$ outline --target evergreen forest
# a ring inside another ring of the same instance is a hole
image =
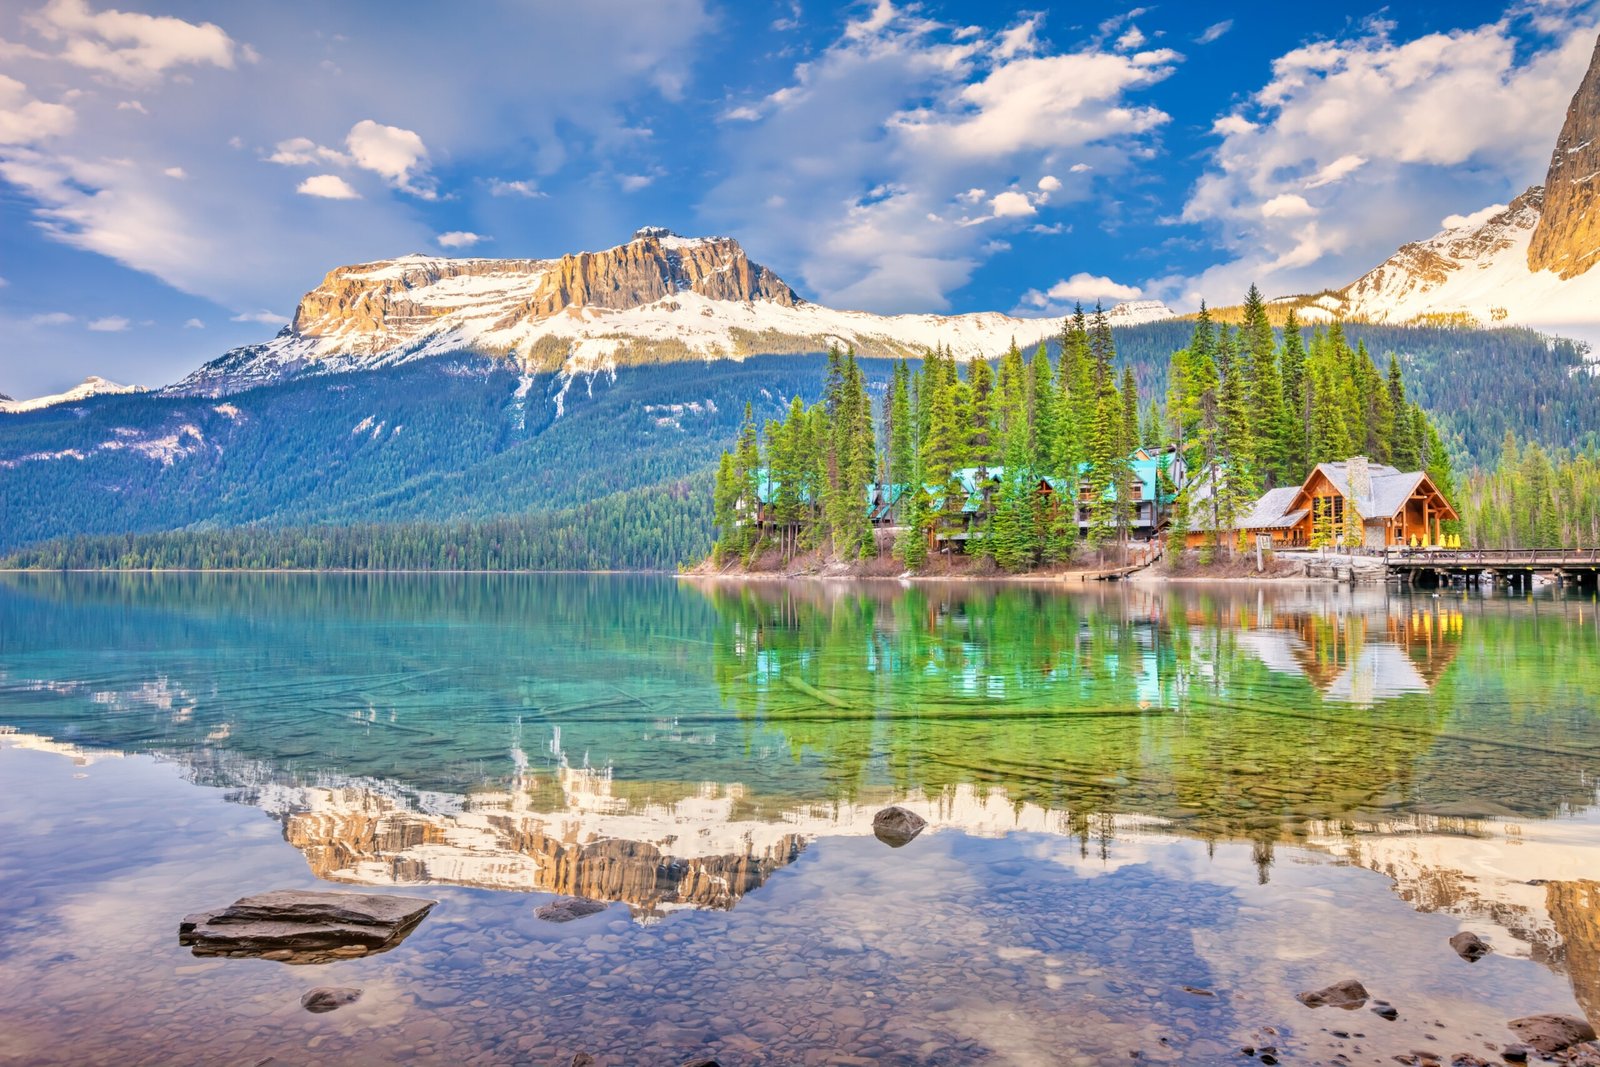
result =
[[[1140,390],[1134,369],[1118,357],[1116,339],[1102,307],[1087,315],[1081,305],[1064,324],[1058,346],[1041,345],[1026,359],[1015,345],[995,365],[979,359],[961,366],[945,352],[934,351],[918,366],[895,363],[883,401],[876,406],[854,353],[831,352],[820,401],[809,406],[794,396],[786,412],[758,427],[749,407],[734,448],[720,457],[715,486],[716,561],[751,561],[771,550],[786,558],[813,550],[848,561],[882,553],[866,504],[875,496],[897,500],[895,554],[907,567],[921,567],[939,531],[952,529],[972,507],[972,468],[1003,472],[994,500],[979,511],[983,525],[967,546],[1009,572],[1069,562],[1082,550],[1127,543],[1136,491],[1132,476],[1132,453],[1171,451],[1182,464],[1158,493],[1174,497],[1174,535],[1181,538],[1202,508],[1207,530],[1228,529],[1266,488],[1300,483],[1314,464],[1361,455],[1408,470],[1426,469],[1447,497],[1454,497],[1453,463],[1442,437],[1419,403],[1409,397],[1400,359],[1391,354],[1381,370],[1362,340],[1351,342],[1341,323],[1304,331],[1291,315],[1282,333],[1274,330],[1259,290],[1250,288],[1239,326],[1215,322],[1202,306],[1186,345],[1171,353],[1162,397]],[[1043,483],[1087,502],[1089,518],[1083,546],[1075,507],[1053,506],[1038,488]],[[1226,546],[1219,531],[1207,552]],[[755,522],[755,500],[769,505]]]

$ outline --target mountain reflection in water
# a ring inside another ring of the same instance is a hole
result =
[[[891,802],[914,808],[939,831],[996,836],[1020,830],[1071,838],[1083,854],[1110,857],[1119,838],[1152,834],[1249,843],[1264,883],[1283,847],[1303,848],[1386,874],[1415,909],[1445,912],[1571,977],[1580,1004],[1600,1018],[1600,885],[1584,876],[1600,869],[1592,809],[1600,738],[1590,694],[1600,690],[1600,640],[1589,600],[1424,598],[1326,586],[1261,589],[1110,588],[1063,595],[1035,586],[687,583],[628,577],[14,576],[0,581],[0,721],[12,746],[63,747],[85,759],[116,752],[155,753],[271,814],[320,879],[366,885],[441,883],[623,900],[645,921],[682,907],[730,909],[822,837],[869,834],[873,812]]]

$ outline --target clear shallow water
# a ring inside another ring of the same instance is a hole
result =
[[[616,577],[198,576],[7,576],[0,586],[0,875],[9,914],[0,936],[0,1062],[567,1062],[582,1049],[611,1064],[668,1064],[709,1052],[729,1063],[962,1063],[1237,1062],[1240,1045],[1277,1045],[1298,1062],[1380,1062],[1414,1048],[1486,1055],[1513,1016],[1552,1009],[1600,1017],[1600,629],[1591,600],[1414,598],[1342,589],[1099,589],[1064,596],[1033,588],[717,585]],[[425,885],[441,906],[393,953],[313,967],[193,957],[175,941],[180,916],[264,888]],[[1303,1009],[1292,993],[1357,976],[1402,1018]],[[871,814],[894,801],[924,813],[931,831],[897,851],[870,836]],[[609,911],[560,926],[532,914],[557,891],[614,901]],[[303,1012],[298,996],[314,985],[361,985],[363,1000],[326,1016]],[[1468,966],[1444,942],[1464,927],[1488,937],[1497,953]]]

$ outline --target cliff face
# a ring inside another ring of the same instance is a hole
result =
[[[604,251],[570,254],[554,260],[514,259],[452,259],[417,256],[337,268],[299,302],[290,330],[301,338],[351,339],[357,349],[380,351],[432,332],[444,319],[467,312],[500,332],[581,307],[617,311],[643,307],[677,294],[692,293],[710,300],[746,302],[760,300],[791,309],[801,303],[791,288],[767,268],[751,261],[737,241],[722,237],[686,239],[659,228],[645,228],[625,244]]]
[[[1600,40],[1584,79],[1571,103],[1547,173],[1544,210],[1528,250],[1527,263],[1532,271],[1551,270],[1565,280],[1583,274],[1600,262]]]

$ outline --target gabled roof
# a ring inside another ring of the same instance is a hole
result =
[[[1368,463],[1372,491],[1358,496],[1350,490],[1348,461],[1319,463],[1314,471],[1322,473],[1340,494],[1352,502],[1364,520],[1391,519],[1402,510],[1406,503],[1427,478],[1423,471],[1402,472],[1391,466],[1375,463]],[[1437,495],[1437,490],[1429,480],[1428,485]]]

